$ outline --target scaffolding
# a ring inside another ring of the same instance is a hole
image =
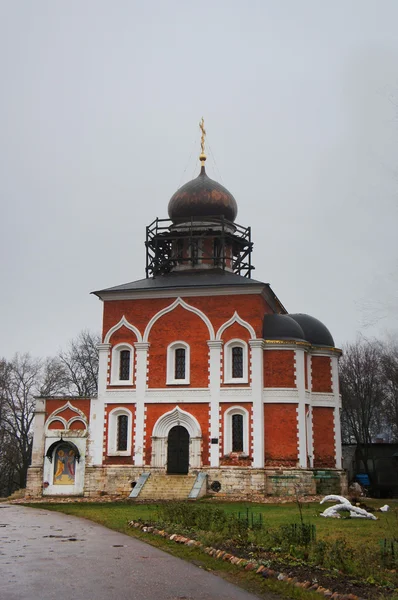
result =
[[[253,245],[251,238],[251,227],[246,228],[223,218],[207,217],[191,218],[180,221],[156,218],[146,229],[146,278],[167,274],[179,268],[198,268],[199,265],[231,271],[239,275],[250,278],[251,272],[254,268],[251,263],[251,256]]]

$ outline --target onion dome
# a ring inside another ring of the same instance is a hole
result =
[[[265,314],[263,322],[263,338],[269,340],[299,340],[304,341],[305,337],[304,332],[299,323],[288,315],[272,314]]]
[[[185,218],[198,217],[223,217],[232,222],[236,219],[237,213],[237,204],[235,199],[231,193],[223,186],[206,175],[203,158],[202,165],[199,176],[193,180],[187,183],[177,190],[170,200],[168,206],[168,210],[169,218],[173,221],[177,221]]]
[[[328,328],[319,320],[307,314],[297,313],[299,314],[289,314],[289,317],[293,320],[300,326],[304,333],[305,339],[307,341],[314,345],[334,347],[334,340]]]

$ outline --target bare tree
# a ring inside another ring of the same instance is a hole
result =
[[[396,442],[398,439],[398,342],[391,338],[384,343],[380,343],[381,359],[382,370],[384,378],[385,394],[385,413],[387,426],[392,435],[392,437]]]
[[[369,446],[376,435],[383,428],[385,415],[384,408],[386,396],[382,366],[382,354],[380,346],[377,342],[371,342],[361,338],[356,343],[347,345],[343,350],[343,355],[340,361],[340,384],[342,396],[342,430],[344,442],[355,442],[358,446],[358,450],[366,472],[371,476],[368,463],[369,453]]]
[[[34,415],[34,396],[39,393],[42,364],[40,360],[32,358],[29,354],[16,354],[10,362],[2,360],[0,366],[1,428],[3,443],[1,450],[1,460],[7,472],[8,485],[12,488],[24,487],[26,483],[27,472],[30,462],[32,443],[32,437],[31,428]]]
[[[101,340],[99,335],[83,330],[76,338],[71,341],[67,350],[59,353],[59,359],[64,369],[65,383],[65,391],[70,395],[76,395],[81,397],[97,395],[98,363],[98,345]]]

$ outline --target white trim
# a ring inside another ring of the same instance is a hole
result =
[[[120,343],[112,348],[111,357],[111,366],[110,385],[125,386],[129,386],[133,385],[134,377],[133,379],[134,365],[134,347],[127,343]],[[120,380],[120,353],[124,350],[128,350],[130,353],[130,361],[129,380]]]
[[[248,347],[247,343],[243,340],[239,339],[233,339],[224,344],[224,375],[223,382],[229,384],[237,384],[248,383]],[[238,347],[242,348],[243,352],[243,377],[239,378],[233,377],[232,372],[232,347]]]
[[[210,321],[206,315],[201,311],[195,307],[188,304],[183,300],[179,296],[173,303],[166,307],[161,310],[153,316],[147,325],[144,333],[143,340],[144,342],[148,342],[149,336],[152,328],[155,322],[163,316],[168,313],[172,311],[179,306],[199,316],[206,325],[208,329],[209,333],[210,339],[214,339],[214,329]]]
[[[168,345],[167,352],[166,385],[189,385],[190,381],[190,346],[186,342],[180,341],[175,341]],[[182,379],[175,379],[175,364],[176,350],[183,349],[185,350],[185,377]]]
[[[154,425],[152,435],[154,437],[167,437],[171,428],[177,425],[183,425],[188,431],[190,437],[201,437],[202,435],[201,429],[199,423],[195,417],[178,406],[177,406],[172,410],[167,412],[160,416]]]
[[[249,413],[246,408],[237,405],[227,409],[224,413],[224,430],[223,447],[224,455],[229,455],[232,451],[232,415],[238,414],[243,416],[243,449],[242,454],[249,456]]]
[[[265,291],[265,285],[247,286],[236,286],[232,285],[227,287],[218,286],[210,287],[197,287],[193,289],[179,288],[164,290],[147,290],[139,291],[135,290],[115,292],[104,292],[97,296],[103,300],[112,301],[135,299],[168,298],[174,298],[177,296],[191,297],[212,296],[245,295],[252,295],[263,294]]]
[[[116,407],[109,412],[108,417],[108,441],[107,456],[131,456],[132,430],[132,412],[128,409],[124,407]],[[124,451],[117,450],[117,427],[118,417],[123,415],[128,417],[127,442],[127,449]]]
[[[221,340],[223,334],[225,330],[233,324],[236,323],[240,324],[242,327],[246,328],[250,335],[252,339],[256,339],[256,334],[252,326],[245,320],[241,319],[237,312],[235,311],[234,315],[226,322],[220,327],[216,335],[216,340]]]
[[[104,340],[104,344],[109,343],[111,336],[119,329],[124,326],[135,334],[138,342],[142,342],[142,337],[140,332],[135,326],[128,322],[124,315],[123,315],[119,322],[110,329],[105,336]]]

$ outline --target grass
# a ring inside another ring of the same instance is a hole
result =
[[[328,568],[334,565],[338,577],[337,568],[346,574],[369,583],[387,584],[391,587],[398,586],[398,579],[394,569],[380,569],[380,540],[398,538],[398,513],[394,510],[388,513],[377,513],[379,521],[373,521],[362,519],[326,519],[318,517],[325,507],[310,502],[303,505],[302,512],[304,522],[316,525],[316,545],[315,559],[325,560]],[[199,550],[174,543],[159,537],[146,534],[128,527],[128,520],[140,520],[150,522],[158,522],[162,512],[162,505],[152,504],[114,503],[77,503],[31,505],[86,518],[110,528],[139,538],[172,554],[191,561],[203,568],[214,572],[255,593],[263,595],[272,591],[289,598],[306,599],[319,598],[319,594],[296,588],[274,580],[266,580],[251,573],[245,572],[227,562],[216,561]],[[258,504],[214,502],[204,500],[187,506],[203,507],[204,511],[214,507],[230,515],[245,514],[247,506],[256,515],[262,514],[265,533],[269,530],[280,533],[282,527],[300,521],[297,503],[275,504]],[[281,553],[276,558],[291,564],[303,564],[309,561],[307,549],[290,546],[271,550]],[[222,541],[221,532],[198,531],[198,539],[210,544],[214,535],[213,545],[217,547],[217,541]],[[264,539],[264,534],[258,531],[250,532],[250,541],[258,543]],[[373,500],[366,500],[367,504],[376,508],[385,502]],[[165,529],[184,533],[178,525],[174,524]],[[398,598],[386,590],[386,597],[392,600]],[[372,597],[383,598],[382,594],[378,593]]]

